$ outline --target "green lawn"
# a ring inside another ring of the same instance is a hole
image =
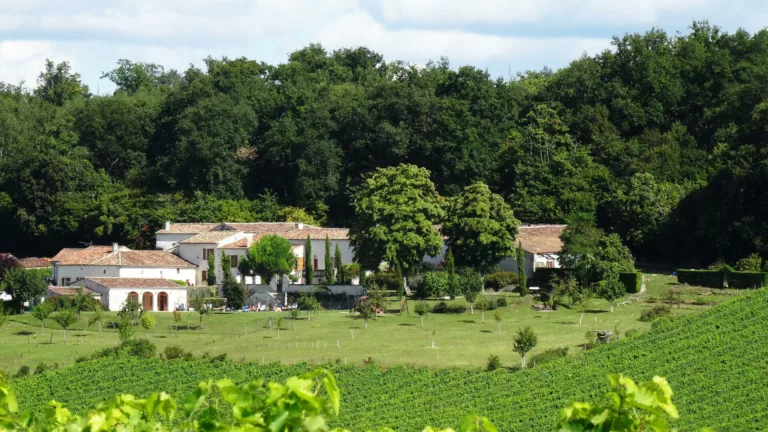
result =
[[[422,326],[418,315],[390,313],[370,322],[366,330],[362,320],[344,311],[328,311],[316,313],[307,321],[305,312],[293,325],[286,312],[282,314],[285,320],[279,335],[275,328],[264,328],[267,319],[279,315],[275,313],[245,313],[215,314],[204,317],[204,329],[198,329],[199,313],[184,312],[177,332],[174,328],[172,313],[154,313],[157,323],[148,335],[161,352],[168,345],[178,345],[197,355],[207,352],[214,356],[225,352],[232,359],[296,362],[320,362],[337,359],[358,364],[370,357],[384,366],[391,364],[411,364],[435,367],[467,367],[484,365],[489,354],[499,355],[504,365],[511,366],[519,363],[519,356],[511,350],[514,331],[524,326],[532,326],[539,337],[539,343],[533,354],[553,347],[568,346],[572,353],[580,351],[588,330],[613,330],[617,328],[622,332],[632,328],[647,330],[651,324],[638,321],[641,311],[654,305],[639,301],[616,307],[614,313],[609,313],[607,302],[596,299],[579,327],[579,311],[562,307],[556,312],[537,312],[530,309],[532,299],[509,295],[510,305],[502,309],[504,316],[499,335],[492,311],[486,312],[483,323],[480,312],[451,315],[429,314]],[[40,322],[28,314],[13,317],[0,330],[0,369],[13,373],[22,365],[35,366],[40,362],[70,365],[77,358],[117,344],[117,333],[107,325],[100,334],[95,327],[87,329],[87,314],[67,332],[68,344],[63,344],[63,332],[51,318],[46,321],[45,335],[40,335]],[[648,284],[648,294],[639,297],[661,297],[674,285],[675,277],[648,275],[651,279]],[[693,313],[706,307],[692,304],[693,297],[719,298],[739,294],[728,292],[721,296],[710,296],[708,290],[698,294],[692,291],[683,295],[688,302],[674,312],[681,314]],[[106,313],[107,322],[116,321],[116,313]],[[141,327],[136,327],[136,337],[146,337]],[[416,301],[409,301],[412,312]],[[391,307],[398,310],[396,302]]]

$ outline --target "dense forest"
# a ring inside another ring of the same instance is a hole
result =
[[[67,63],[47,62],[35,88],[0,83],[0,250],[20,255],[48,255],[79,242],[119,242],[135,247],[152,247],[153,233],[165,220],[196,221],[302,220],[336,226],[346,226],[354,216],[349,194],[372,169],[408,162],[429,169],[439,192],[449,197],[476,180],[485,182],[512,205],[516,217],[525,223],[562,222],[571,213],[593,213],[603,229],[618,233],[640,259],[686,265],[706,265],[721,258],[730,262],[754,252],[768,258],[768,31],[727,33],[704,22],[696,22],[686,34],[671,35],[659,29],[614,38],[612,48],[592,57],[584,56],[561,70],[526,71],[514,77],[493,79],[486,71],[470,66],[451,68],[446,58],[422,67],[389,60],[363,47],[329,52],[315,44],[290,54],[285,64],[272,65],[250,59],[205,59],[205,69],[165,70],[162,66],[121,60],[104,75],[118,87],[112,96],[93,95]]]

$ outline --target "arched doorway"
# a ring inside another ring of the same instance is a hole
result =
[[[144,310],[147,311],[153,311],[153,296],[151,292],[144,292],[142,296],[142,305]]]
[[[157,297],[158,311],[168,311],[168,294],[164,292],[160,292]]]
[[[131,299],[135,300],[137,303],[139,299],[139,296],[137,292],[131,292],[128,294],[128,298]]]

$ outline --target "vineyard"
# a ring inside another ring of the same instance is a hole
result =
[[[453,426],[468,412],[489,417],[500,430],[515,431],[553,430],[559,409],[574,401],[592,399],[603,393],[607,385],[606,374],[621,372],[638,380],[648,380],[654,375],[666,376],[675,391],[674,399],[682,418],[675,424],[683,432],[707,426],[724,431],[751,431],[759,429],[768,422],[768,389],[765,372],[768,368],[768,291],[762,290],[698,314],[663,325],[647,333],[586,352],[577,359],[565,359],[518,373],[495,372],[491,373],[452,369],[441,370],[340,366],[332,367],[343,395],[341,417],[333,423],[356,430],[385,426],[406,430],[420,430],[424,425]],[[180,398],[201,381],[208,378],[229,377],[238,382],[259,378],[276,381],[311,369],[307,364],[292,365],[200,361],[188,362],[126,358],[82,363],[72,367],[16,380],[13,385],[24,409],[39,409],[52,398],[70,407],[89,407],[117,393],[128,392],[141,397],[162,389]]]

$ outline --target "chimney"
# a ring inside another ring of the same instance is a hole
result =
[[[304,224],[300,222],[295,224],[295,228],[298,230],[303,230],[304,228]]]
[[[113,254],[118,252],[118,250],[119,246],[117,242],[113,242],[115,243],[112,243],[112,252]]]
[[[169,230],[171,226],[171,222],[168,220],[166,220],[165,223],[165,230]]]

